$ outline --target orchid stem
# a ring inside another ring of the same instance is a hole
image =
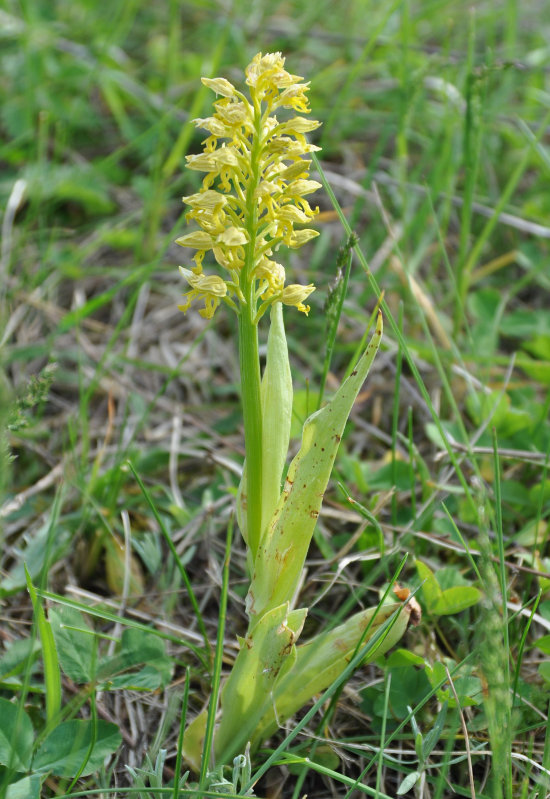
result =
[[[261,381],[258,342],[258,329],[251,316],[252,309],[249,304],[241,309],[239,316],[239,351],[242,401],[245,441],[245,453],[247,476],[247,484],[245,488],[248,538],[248,544],[253,562],[258,548],[261,534],[262,461],[262,423],[260,385]]]

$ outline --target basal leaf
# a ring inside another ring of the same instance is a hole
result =
[[[240,640],[240,651],[222,693],[222,722],[216,738],[216,751],[223,761],[223,754],[227,748],[234,746],[235,730],[243,730],[245,738],[242,743],[243,750],[249,738],[247,730],[258,728],[259,721],[264,713],[266,704],[271,707],[273,703],[271,694],[274,684],[288,657],[294,658],[295,643],[301,631],[307,611],[303,609],[291,611],[287,602],[277,608],[273,608],[263,614],[246,637]],[[228,721],[225,726],[223,720]]]
[[[379,314],[376,330],[364,354],[351,374],[327,405],[309,417],[304,426],[301,447],[289,468],[284,488],[270,523],[258,550],[247,604],[249,615],[257,616],[292,599],[296,590],[344,428],[355,399],[364,382],[378,349],[382,333],[382,318]]]

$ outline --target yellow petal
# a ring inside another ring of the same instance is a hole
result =
[[[212,190],[207,190],[188,196],[182,197],[183,202],[193,207],[205,209],[216,209],[225,206],[227,202],[227,197],[219,192]]]
[[[217,275],[212,275],[196,274],[192,271],[184,267],[180,266],[180,271],[191,287],[198,292],[213,295],[217,297],[223,297],[227,295],[227,285],[223,279]]]
[[[314,180],[299,179],[290,183],[285,190],[285,194],[290,195],[297,195],[302,196],[314,192],[323,186],[322,184]]]
[[[319,121],[298,116],[286,121],[282,126],[282,132],[293,134],[299,133],[303,134],[317,129],[321,124]]]
[[[229,227],[224,230],[224,232],[217,237],[216,244],[224,244],[229,247],[241,246],[249,242],[249,238],[248,234],[243,228]]]
[[[215,172],[224,166],[236,166],[238,162],[237,156],[233,148],[223,146],[216,150],[193,155],[186,156],[187,163],[187,167],[198,171]]]
[[[309,221],[309,217],[302,211],[295,206],[289,204],[282,207],[278,210],[276,215],[278,219],[280,219],[294,223],[299,223],[304,224]]]
[[[216,78],[212,79],[203,77],[201,80],[204,85],[216,92],[216,94],[229,98],[234,96],[236,91],[235,87],[227,80],[223,78]]]
[[[311,307],[303,305],[303,301],[315,290],[315,286],[312,284],[305,286],[297,284],[290,284],[283,290],[282,297],[282,302],[287,305],[295,306],[299,310],[303,312],[307,315]]]
[[[217,137],[229,136],[226,126],[218,119],[215,117],[201,118],[197,118],[193,120],[194,124],[199,127],[208,131],[213,135]]]
[[[199,249],[211,249],[214,243],[212,237],[207,233],[203,231],[195,231],[185,235],[176,239],[176,243],[185,247],[191,247]]]
[[[305,229],[301,230],[293,231],[293,232],[288,242],[288,246],[292,248],[298,248],[312,239],[318,236],[319,232],[315,230],[311,229]]]

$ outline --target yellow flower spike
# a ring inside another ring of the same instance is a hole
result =
[[[238,279],[240,292],[233,292],[237,310],[246,305],[254,326],[272,302],[282,301],[284,285],[284,268],[267,267],[262,261],[283,243],[292,248],[298,248],[317,235],[317,231],[299,228],[311,220],[319,210],[311,208],[305,197],[322,185],[309,178],[310,161],[303,157],[319,148],[306,142],[305,135],[318,127],[320,123],[305,117],[309,112],[307,96],[309,86],[302,78],[287,71],[284,58],[280,52],[255,55],[245,71],[245,81],[250,93],[248,98],[224,77],[203,78],[202,83],[217,94],[211,116],[194,120],[195,125],[207,131],[203,152],[187,156],[187,167],[192,170],[205,173],[201,190],[182,199],[191,208],[185,216],[188,221],[194,220],[201,230],[179,237],[178,244],[196,248],[194,275],[202,275],[202,261],[205,253],[211,251],[217,264],[231,273],[232,280]],[[273,112],[277,109],[289,109],[296,114],[280,121]],[[286,296],[294,296],[294,289]]]

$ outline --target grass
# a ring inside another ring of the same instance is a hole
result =
[[[550,567],[547,541],[550,506],[549,118],[550,26],[543,2],[469,5],[454,0],[327,3],[177,3],[7,2],[0,14],[2,77],[0,84],[0,192],[3,208],[0,271],[0,499],[0,639],[0,797],[178,796],[178,782],[197,796],[178,754],[184,722],[200,711],[236,655],[236,635],[244,632],[245,551],[235,532],[228,564],[225,549],[243,457],[234,322],[221,312],[212,323],[179,311],[181,250],[172,241],[186,230],[180,196],[197,188],[182,166],[185,153],[201,149],[191,118],[207,114],[210,97],[200,84],[201,74],[236,79],[255,51],[282,50],[290,70],[311,79],[312,116],[321,120],[319,168],[328,189],[320,196],[319,239],[284,264],[300,281],[317,284],[309,318],[285,314],[295,382],[296,438],[304,419],[347,371],[382,293],[386,332],[379,357],[352,416],[315,536],[300,600],[311,609],[305,636],[378,599],[405,558],[399,581],[417,591],[424,618],[377,666],[354,670],[252,758],[217,776],[228,793],[267,796],[544,798],[550,791],[549,683]],[[334,349],[326,356],[325,300],[339,259],[348,284]],[[358,237],[350,270],[339,250],[353,230]]]

